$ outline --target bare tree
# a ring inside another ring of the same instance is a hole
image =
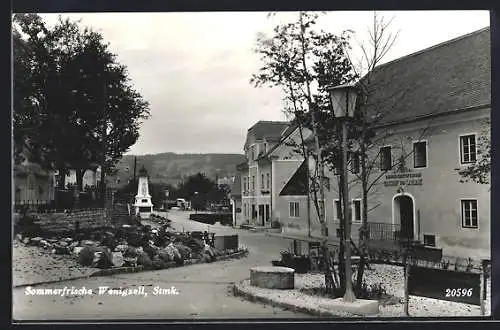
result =
[[[359,157],[360,173],[353,173],[354,179],[349,185],[361,184],[362,203],[361,226],[359,233],[359,249],[361,256],[355,287],[359,290],[362,284],[364,272],[367,262],[367,253],[369,233],[368,222],[368,213],[378,206],[369,209],[369,196],[376,193],[377,185],[382,178],[390,171],[405,166],[407,159],[413,155],[413,150],[406,151],[404,141],[400,141],[400,155],[395,162],[391,162],[388,167],[380,168],[377,163],[380,159],[380,146],[384,144],[389,140],[396,138],[395,132],[386,125],[392,115],[399,110],[399,102],[408,94],[408,87],[400,86],[393,91],[383,92],[378,83],[379,73],[379,66],[393,46],[400,32],[391,33],[391,24],[394,18],[386,20],[374,11],[372,25],[369,30],[369,39],[364,43],[360,43],[362,57],[358,64],[354,64],[353,57],[348,57],[357,75],[362,78],[356,84],[359,90],[356,118],[351,123],[352,138],[351,143],[351,154]],[[417,142],[428,134],[431,127],[431,119],[418,135]]]
[[[354,77],[348,60],[344,53],[349,36],[346,32],[340,37],[324,31],[316,32],[314,27],[320,14],[314,13],[299,12],[297,21],[276,26],[272,37],[268,37],[262,34],[258,35],[256,52],[262,55],[263,65],[258,74],[253,75],[251,81],[257,88],[264,85],[273,86],[280,86],[285,95],[285,111],[293,118],[292,122],[299,130],[300,139],[298,151],[302,154],[305,160],[314,159],[314,169],[309,168],[310,178],[308,185],[308,199],[311,198],[322,229],[323,241],[323,252],[325,268],[325,284],[328,291],[333,292],[335,285],[332,274],[333,268],[330,262],[330,254],[328,250],[327,227],[324,204],[325,189],[324,184],[325,173],[323,155],[325,136],[322,129],[323,119],[332,120],[330,112],[326,111],[329,107],[325,102],[328,98],[326,94],[326,84],[337,83],[345,83]],[[308,141],[308,137],[303,133],[307,127],[312,133],[312,140]],[[312,148],[305,147],[310,143]]]

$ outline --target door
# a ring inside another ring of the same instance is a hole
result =
[[[413,200],[408,196],[398,196],[399,209],[399,213],[401,228],[401,235],[403,239],[408,239],[413,240],[414,236],[414,221],[413,204]]]
[[[269,222],[270,220],[270,206],[271,205],[267,204],[265,206],[265,216],[266,222]]]
[[[265,226],[265,211],[264,206],[265,205],[261,204],[259,206],[259,216],[260,224],[263,226]]]

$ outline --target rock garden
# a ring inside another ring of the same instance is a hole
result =
[[[222,244],[215,244],[217,240],[214,235],[207,232],[177,232],[171,226],[171,221],[155,215],[154,219],[156,226],[144,225],[136,219],[125,224],[96,228],[80,229],[78,225],[72,230],[54,232],[42,230],[36,223],[36,217],[26,215],[15,227],[16,238],[14,242],[13,262],[14,266],[14,285],[34,284],[28,279],[32,278],[34,282],[66,279],[68,277],[91,275],[104,275],[111,274],[118,269],[126,271],[155,270],[203,262],[211,262],[233,256],[243,255],[247,252],[239,249],[237,241],[229,246]],[[26,272],[42,273],[56,269],[56,274],[41,276],[27,276]],[[63,268],[68,267],[81,271],[70,273]],[[37,259],[41,259],[38,269],[32,269]]]

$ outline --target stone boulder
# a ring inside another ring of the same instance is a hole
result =
[[[30,239],[29,242],[30,245],[39,246],[40,246],[40,243],[43,239],[40,237],[34,237]]]
[[[80,253],[84,248],[84,247],[79,246],[75,246],[73,249],[73,255],[74,255],[78,256]]]
[[[112,263],[114,267],[121,267],[124,265],[125,261],[122,253],[120,252],[112,252]]]

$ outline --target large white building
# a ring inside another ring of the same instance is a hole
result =
[[[491,97],[490,29],[486,28],[423,50],[377,67],[373,76],[371,101],[384,113],[377,127],[377,138],[369,151],[369,158],[375,165],[370,177],[372,186],[368,195],[368,224],[371,239],[394,239],[407,237],[426,246],[442,250],[443,254],[463,257],[490,258],[490,186],[486,184],[463,183],[457,171],[480,159],[480,139],[489,135],[490,128],[487,122],[490,117]],[[308,207],[306,188],[308,163],[295,153],[285,141],[287,136],[296,136],[298,130],[283,123],[283,130],[288,134],[280,134],[280,141],[275,143],[270,154],[265,147],[266,139],[252,139],[252,127],[249,131],[245,147],[248,163],[240,165],[244,217],[248,222],[263,225],[279,220],[283,232],[292,235],[320,235],[320,226],[314,207]],[[352,225],[352,238],[356,241],[361,223],[362,206],[360,183],[356,179],[360,172],[355,152],[350,157],[350,210]],[[335,237],[339,224],[339,193],[336,173],[328,172],[329,182],[324,203],[329,235]],[[257,156],[263,145],[265,157]]]

